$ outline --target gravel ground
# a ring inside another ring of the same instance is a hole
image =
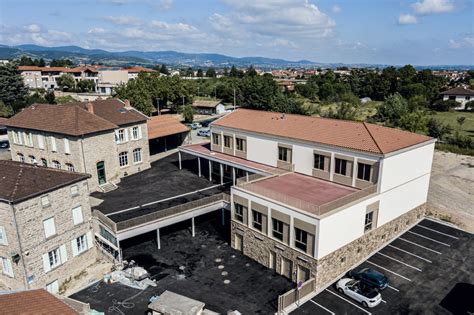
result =
[[[444,220],[449,221],[474,234],[474,157],[443,152],[435,151],[429,192],[428,199],[432,208],[437,212],[436,216]]]

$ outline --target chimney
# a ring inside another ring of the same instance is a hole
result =
[[[127,99],[126,100],[125,98],[124,103],[126,109],[131,109],[130,101]]]
[[[94,108],[92,103],[87,103],[87,111],[92,114],[94,114]]]

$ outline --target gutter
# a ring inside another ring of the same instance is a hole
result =
[[[11,207],[13,214],[14,223],[16,231],[17,239],[19,247],[20,253],[19,253],[23,268],[24,274],[23,280],[26,288],[30,290],[30,286],[27,280],[27,273],[25,261],[23,248],[21,242],[18,224],[17,223],[16,212],[15,207],[10,201],[8,202]]]

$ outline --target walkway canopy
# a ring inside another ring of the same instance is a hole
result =
[[[179,121],[178,117],[170,115],[161,115],[159,116],[154,116],[147,122],[148,136],[150,143],[150,153],[154,154],[172,149],[182,145],[190,129]]]

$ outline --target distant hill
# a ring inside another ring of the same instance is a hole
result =
[[[345,66],[352,67],[376,67],[383,68],[389,65],[370,64],[319,63],[307,60],[292,61],[281,59],[261,57],[234,57],[213,53],[187,53],[172,51],[152,51],[148,52],[140,51],[133,51],[111,52],[99,49],[88,49],[76,46],[69,46],[49,47],[29,44],[14,46],[0,45],[0,59],[12,59],[17,58],[23,55],[27,55],[33,58],[43,58],[46,60],[66,58],[72,60],[77,63],[96,63],[114,66],[141,65],[152,65],[164,63],[168,65],[184,67],[188,66],[195,67],[229,67],[233,65],[237,67],[246,67],[253,65],[260,68],[269,69],[294,67],[295,68],[314,68],[318,67],[329,68],[333,68]],[[460,65],[450,66],[434,66],[416,67],[420,69],[424,68],[439,69],[474,69],[473,65]]]

